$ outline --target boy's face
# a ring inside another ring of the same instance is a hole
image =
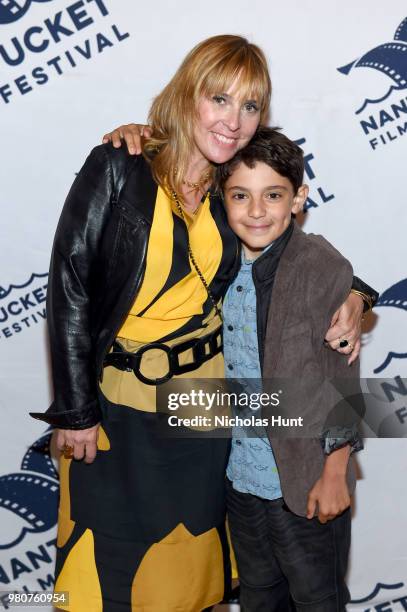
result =
[[[232,229],[242,241],[245,254],[248,259],[254,259],[260,255],[264,248],[274,241],[283,233],[290,223],[292,213],[297,213],[301,210],[308,195],[308,188],[305,184],[301,186],[296,195],[289,179],[282,176],[265,163],[258,161],[252,169],[241,163],[227,180],[224,186],[224,193],[225,205],[229,223]]]

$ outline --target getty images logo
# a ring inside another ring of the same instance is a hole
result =
[[[387,81],[390,85],[388,91],[377,98],[366,98],[361,106],[355,112],[364,134],[368,139],[369,143],[373,150],[397,140],[407,132],[407,96],[402,94],[407,88],[407,16],[396,29],[393,39],[373,48],[365,53],[359,58],[346,65],[338,68],[339,72],[345,75],[352,75],[356,68],[368,68],[387,77]],[[382,84],[382,80],[378,80],[378,85]]]
[[[0,24],[7,24],[12,23],[18,20],[24,16],[29,9],[33,1],[42,3],[47,2],[54,1],[52,0],[27,0],[23,1],[9,0],[0,0]]]

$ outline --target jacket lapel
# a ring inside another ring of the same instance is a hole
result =
[[[281,257],[276,274],[273,289],[271,303],[268,312],[267,327],[266,332],[264,353],[263,374],[265,378],[271,377],[277,363],[280,352],[282,335],[286,319],[289,312],[289,305],[291,300],[296,299],[296,296],[290,294],[290,286],[292,286],[294,277],[296,273],[295,261],[300,251],[300,245],[303,234],[302,230],[294,223],[293,233]]]

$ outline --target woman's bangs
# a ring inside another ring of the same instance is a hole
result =
[[[232,87],[239,75],[241,68],[238,64],[234,65],[230,62],[227,63],[220,61],[215,66],[210,67],[202,82],[200,89],[199,94],[208,97],[215,94],[225,93]]]
[[[239,75],[237,84],[239,92],[239,97],[243,100],[256,100],[262,110],[268,108],[270,96],[270,86],[268,76],[264,71],[261,66],[251,64],[243,66]]]
[[[210,70],[202,82],[200,89],[199,94],[208,97],[215,94],[225,93],[233,87],[241,100],[256,100],[262,110],[268,108],[270,93],[270,86],[266,67],[259,64],[259,60],[247,55],[243,58],[238,55],[226,61],[219,62],[217,66]]]

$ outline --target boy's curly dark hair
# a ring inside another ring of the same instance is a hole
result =
[[[287,178],[292,185],[295,194],[303,183],[304,167],[304,161],[302,149],[290,139],[280,132],[281,128],[260,126],[247,146],[239,151],[231,160],[217,167],[215,178],[215,182],[217,190],[222,190],[226,181],[240,164],[243,163],[249,168],[253,168],[256,162],[262,162],[268,165],[282,176]]]

